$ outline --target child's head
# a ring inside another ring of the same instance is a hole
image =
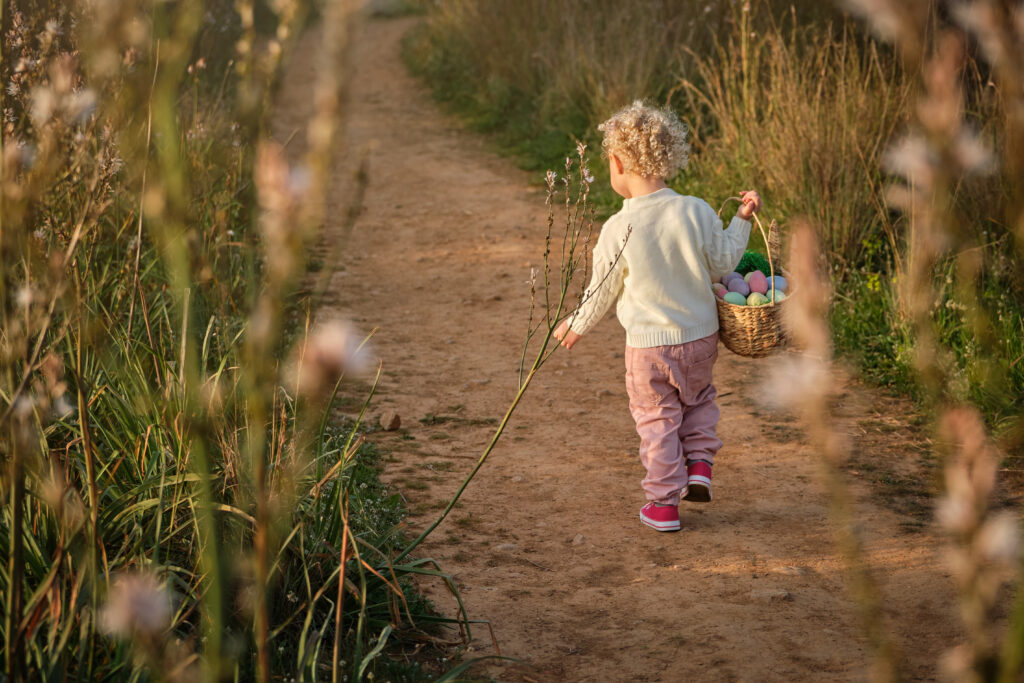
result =
[[[625,171],[645,178],[669,178],[687,165],[690,146],[686,141],[687,128],[671,110],[651,107],[638,100],[619,111],[597,128],[605,134],[602,143],[603,156],[608,157],[614,155],[620,159]]]

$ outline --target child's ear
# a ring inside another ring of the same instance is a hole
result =
[[[615,167],[616,172],[619,174],[624,174],[624,166],[622,161],[616,154],[611,154],[610,158]]]

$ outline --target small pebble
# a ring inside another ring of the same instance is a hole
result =
[[[581,545],[585,543],[585,536],[582,534],[577,534],[572,541],[572,545]]]
[[[750,593],[754,599],[763,602],[793,602],[793,596],[788,591],[781,589],[764,589],[762,590],[754,590]]]
[[[395,411],[385,411],[379,418],[379,426],[385,431],[394,431],[400,428],[401,424],[401,418]]]

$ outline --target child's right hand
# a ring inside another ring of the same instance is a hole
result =
[[[739,193],[742,201],[742,204],[736,215],[742,219],[746,220],[750,220],[754,214],[760,211],[762,207],[762,201],[757,191],[742,191]]]
[[[567,350],[572,348],[581,337],[580,335],[570,329],[568,320],[564,320],[556,329],[553,334],[556,339],[561,342],[561,346],[565,347]]]

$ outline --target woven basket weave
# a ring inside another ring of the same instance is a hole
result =
[[[742,306],[729,303],[716,296],[719,324],[719,338],[729,350],[739,355],[749,357],[762,357],[767,355],[784,341],[784,334],[781,322],[782,308],[789,299],[779,302],[770,302],[761,306]],[[754,218],[766,244],[771,275],[775,276],[775,268],[781,248],[781,239],[777,222],[772,220],[766,233],[760,220],[755,213]]]

